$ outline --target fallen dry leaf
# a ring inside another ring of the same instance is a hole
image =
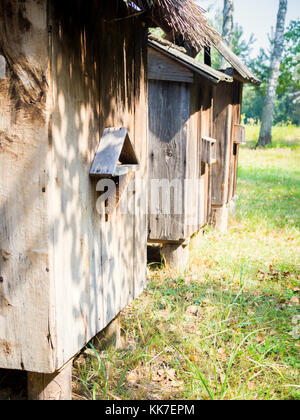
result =
[[[253,382],[248,382],[248,389],[252,391],[253,390],[255,390],[256,386]]]
[[[261,335],[259,335],[256,337],[256,341],[259,343],[263,342],[265,339],[265,337]]]
[[[293,304],[299,305],[299,298],[295,296],[291,298],[290,303]]]
[[[221,361],[225,362],[227,359],[226,353],[225,353],[224,349],[220,348],[218,350],[218,356],[221,360]]]
[[[201,309],[197,306],[193,305],[191,306],[189,306],[186,311],[189,314],[195,316],[197,316],[200,310]]]

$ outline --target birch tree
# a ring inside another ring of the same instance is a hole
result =
[[[222,35],[226,43],[229,47],[232,47],[233,36],[234,26],[233,16],[234,10],[234,1],[232,0],[224,0],[223,19],[223,26]],[[225,59],[221,57],[220,67],[225,69],[228,65],[228,64]]]
[[[257,146],[263,147],[272,143],[272,129],[274,110],[274,105],[276,97],[277,84],[280,73],[280,65],[283,51],[285,22],[286,18],[288,0],[279,0],[279,8],[277,18],[277,23],[273,50],[271,58],[270,74],[265,96],[261,119],[262,123],[258,142]]]

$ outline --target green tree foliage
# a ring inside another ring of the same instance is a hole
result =
[[[281,62],[280,73],[277,89],[277,97],[275,105],[274,123],[285,122],[290,121],[294,124],[300,125],[300,45],[299,41],[300,37],[300,20],[291,21],[285,35],[285,41],[283,57]],[[261,87],[255,87],[246,85],[244,91],[244,95],[243,112],[247,118],[259,119],[261,114],[266,87],[269,76],[270,66],[270,59],[274,36],[269,36],[270,43],[270,47],[267,51],[262,49],[256,58],[248,63],[255,74],[259,77],[262,82]]]
[[[246,64],[249,63],[249,57],[251,53],[253,44],[257,41],[252,33],[248,41],[247,42],[244,38],[244,32],[243,27],[235,23],[234,28],[232,43],[232,48],[233,52],[243,60]]]

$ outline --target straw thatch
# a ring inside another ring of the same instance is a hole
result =
[[[205,11],[201,8],[192,0],[134,0],[130,2],[138,6],[141,10],[145,11],[151,15],[156,23],[164,29],[166,28],[174,33],[174,37],[179,35],[185,41],[194,47],[199,51],[202,47],[214,44],[221,40],[221,36],[209,25],[205,15]]]

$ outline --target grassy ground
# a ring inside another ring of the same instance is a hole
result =
[[[279,148],[283,148],[287,147],[288,148],[295,149],[299,147],[300,137],[300,127],[295,126],[291,124],[287,124],[283,125],[279,125],[272,128],[272,139],[273,143],[272,147]],[[260,124],[255,124],[251,126],[249,124],[246,128],[249,145],[253,145],[257,143],[257,140],[259,136],[260,128]]]
[[[74,397],[81,399],[221,399],[300,399],[299,360],[300,316],[299,308],[300,274],[300,150],[293,140],[290,148],[287,139],[279,144],[286,147],[255,151],[248,147],[241,150],[239,176],[239,197],[236,217],[232,220],[228,234],[219,234],[209,229],[200,237],[194,239],[191,254],[191,269],[184,277],[161,270],[149,272],[149,288],[144,294],[122,313],[122,328],[126,344],[122,350],[116,350],[112,347],[97,352],[90,348],[77,359],[74,370]]]

